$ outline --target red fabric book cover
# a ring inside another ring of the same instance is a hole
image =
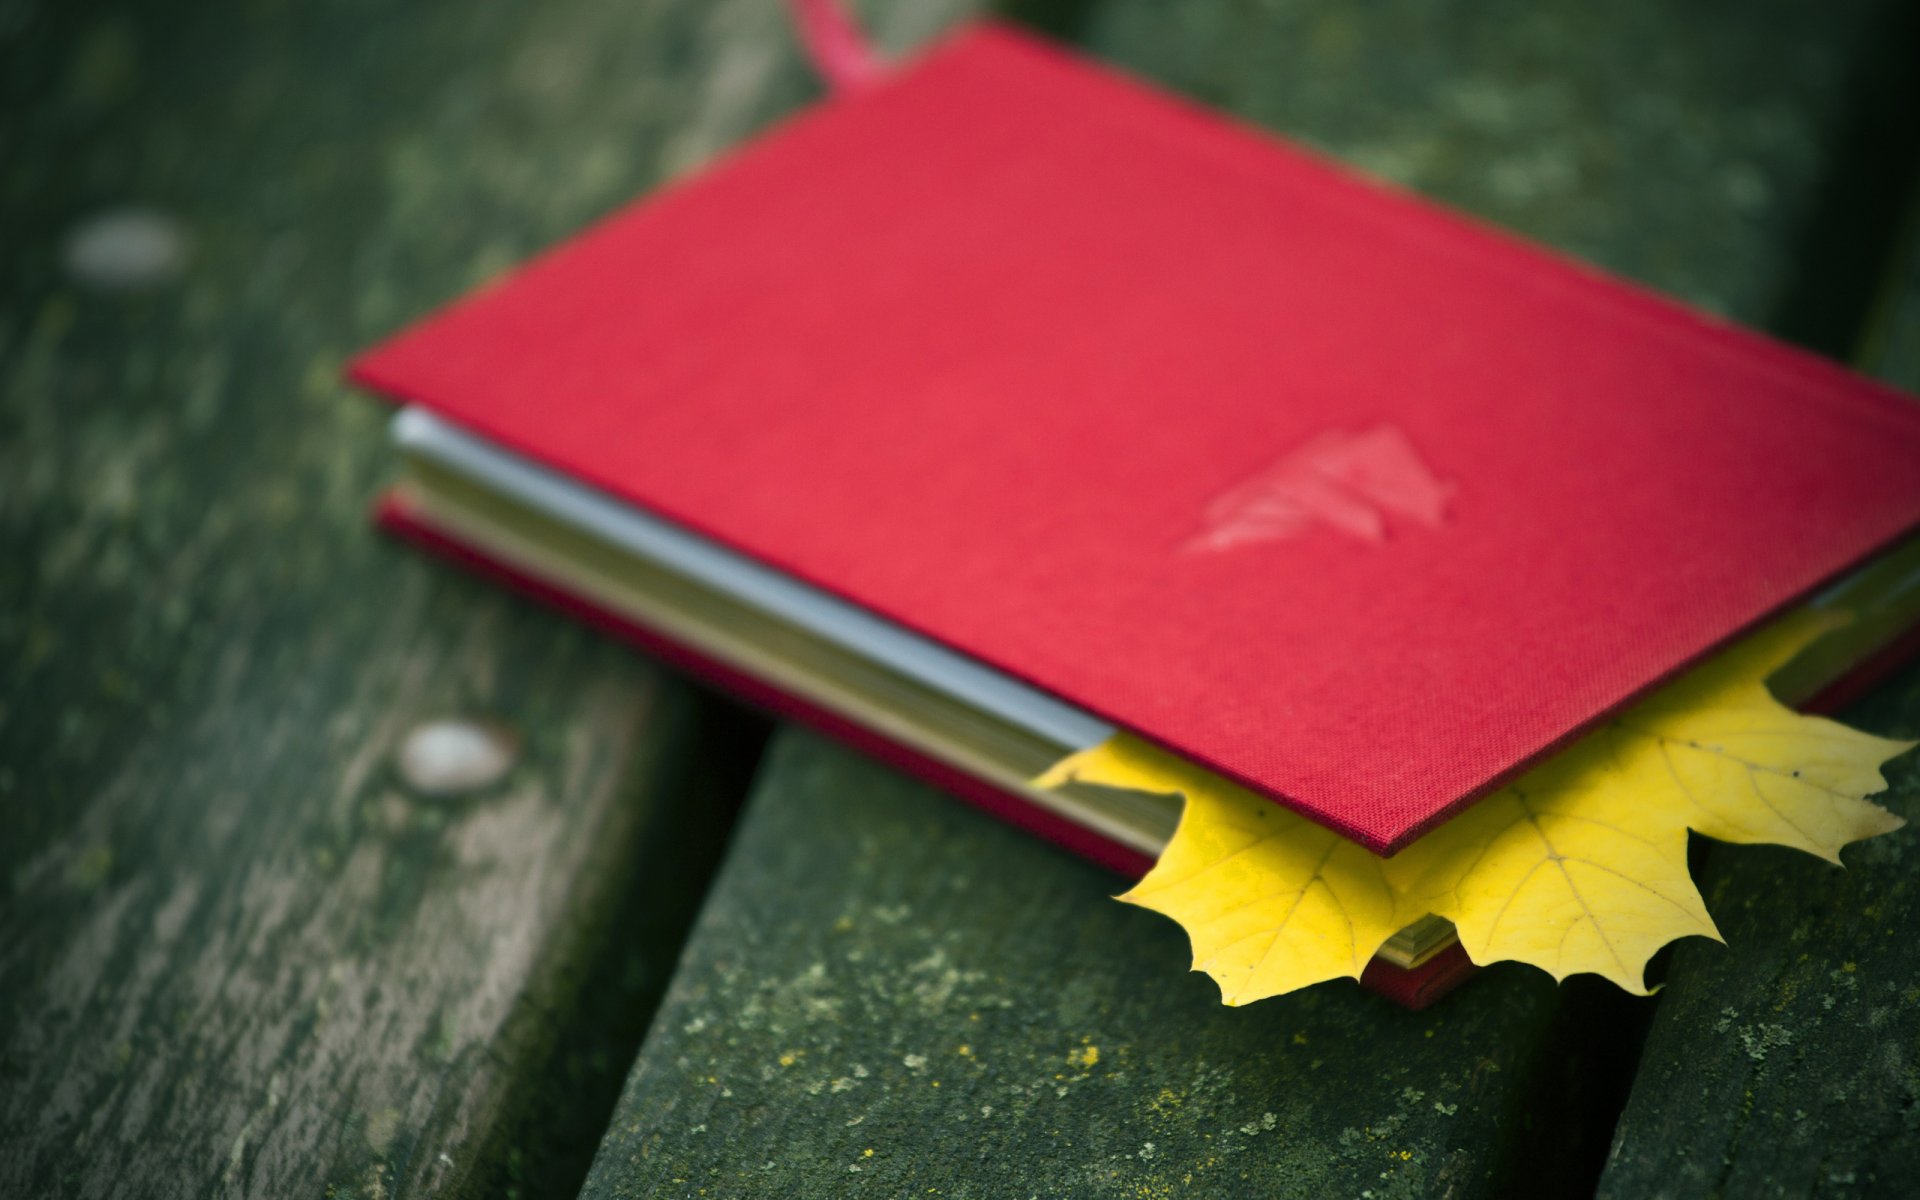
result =
[[[1920,408],[1835,366],[1706,319],[1014,33],[988,25],[963,34],[890,78],[818,106],[693,179],[671,187],[362,357],[353,377],[903,624],[1217,770],[1379,852],[1389,852],[1603,715],[1920,524]]]

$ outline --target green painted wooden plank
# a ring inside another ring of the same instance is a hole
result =
[[[1172,925],[1104,899],[1118,881],[840,748],[795,731],[781,736],[613,1122],[584,1196],[974,1196],[1358,1194],[1475,1194],[1486,1180],[1489,1148],[1523,1131],[1507,1096],[1525,1082],[1557,997],[1548,981],[1505,969],[1478,982],[1474,1001],[1411,1015],[1349,984],[1269,1003],[1227,1010],[1205,977],[1182,974],[1186,946]]]
[[[1920,832],[1913,825],[1844,852],[1845,870],[1777,848],[1714,848],[1701,883],[1728,947],[1692,943],[1678,949],[1601,1185],[1604,1196],[1851,1197],[1908,1195],[1920,1177],[1920,956],[1913,937],[1920,924]],[[1898,298],[1863,364],[1906,390],[1920,390],[1920,247],[1910,247]],[[1920,738],[1920,668],[1908,667],[1840,715],[1847,723],[1892,737]],[[1885,804],[1911,821],[1920,821],[1920,763],[1911,755],[1891,763]]]
[[[577,1184],[707,875],[754,751],[737,718],[602,640],[377,540],[363,511],[387,465],[381,412],[337,382],[346,354],[816,93],[772,5],[573,0],[527,5],[247,2],[178,6],[8,5],[0,16],[0,239],[8,265],[0,290],[0,806],[0,1195],[499,1194],[512,1185],[554,1191],[559,1120],[589,1121],[571,1177]],[[438,800],[405,786],[393,753],[422,722],[451,713],[497,719],[519,740],[506,778],[474,795]]]
[[[1479,1195],[1520,1188],[1547,1195],[1593,1185],[1644,1005],[1579,983],[1558,990],[1536,971],[1502,966],[1429,1014],[1408,1015],[1350,986],[1331,986],[1233,1011],[1218,1007],[1205,980],[1178,975],[1186,950],[1173,927],[1103,899],[1115,882],[863,761],[800,734],[783,734],[624,1096],[585,1191],[590,1197],[709,1195]],[[1577,12],[1571,6],[1290,3],[1179,5],[1113,0],[1076,13],[1047,13],[1103,57],[1595,261],[1751,322],[1773,313],[1795,277],[1794,232],[1812,211],[1854,60],[1877,5],[1769,6],[1765,22],[1742,10],[1642,2]]]

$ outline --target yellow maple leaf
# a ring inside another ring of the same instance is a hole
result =
[[[1838,864],[1843,845],[1901,827],[1903,819],[1862,798],[1887,787],[1879,766],[1915,746],[1914,742],[1877,737],[1830,720],[1794,712],[1774,697],[1765,680],[1823,634],[1844,623],[1839,615],[1808,610],[1786,617],[1653,695],[1599,731],[1647,804],[1657,802],[1685,815],[1686,826],[1711,838],[1736,843],[1773,843],[1801,849]]]
[[[1903,820],[1862,798],[1885,787],[1879,765],[1915,744],[1871,736],[1785,707],[1766,689],[1767,676],[1832,627],[1835,617],[1809,611],[1784,619],[1629,709],[1387,860],[1177,758],[1124,734],[1063,761],[1039,781],[1049,787],[1066,779],[1187,797],[1180,825],[1154,869],[1123,898],[1180,921],[1193,939],[1195,966],[1214,976],[1227,1003],[1241,1003],[1358,972],[1392,932],[1431,912],[1450,919],[1474,962],[1527,961],[1559,977],[1590,971],[1643,995],[1645,963],[1658,948],[1683,935],[1719,937],[1686,868],[1688,829],[1726,841],[1779,843],[1836,861],[1842,845],[1899,827]]]
[[[1541,967],[1559,979],[1581,971],[1601,974],[1635,994],[1645,994],[1644,963],[1661,947],[1682,935],[1720,937],[1688,872],[1686,824],[1636,796],[1635,772],[1618,770],[1584,743],[1484,799],[1385,863],[1403,914],[1410,920],[1431,912],[1452,920],[1462,944],[1475,963],[1518,959]]]
[[[1068,781],[1185,797],[1179,829],[1150,872],[1119,899],[1158,911],[1178,921],[1190,934],[1194,969],[1206,971],[1220,987],[1223,1002],[1231,1006],[1328,979],[1358,976],[1382,944],[1404,923],[1396,920],[1396,899],[1377,856],[1324,828],[1132,736],[1121,734],[1061,761],[1037,782],[1050,788]]]
[[[1515,960],[1534,963],[1558,977],[1594,972],[1643,995],[1646,960],[1669,941],[1692,934],[1719,937],[1686,868],[1688,829],[1725,841],[1782,844],[1838,862],[1841,846],[1903,825],[1902,819],[1862,798],[1886,787],[1879,766],[1914,743],[1880,738],[1788,709],[1767,690],[1766,677],[1836,624],[1831,615],[1805,611],[1785,618],[1641,702],[1388,860],[1387,869],[1407,914],[1436,913],[1453,921],[1466,952],[1477,962]]]

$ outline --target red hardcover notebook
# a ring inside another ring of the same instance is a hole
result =
[[[970,29],[879,83],[828,101],[371,351],[352,366],[354,379],[884,618],[1217,771],[1383,854],[1391,852],[1601,717],[1920,525],[1920,410],[1887,388],[1512,239],[1004,28]]]

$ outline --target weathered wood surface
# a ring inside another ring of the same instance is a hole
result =
[[[580,1142],[576,1182],[611,1103],[712,861],[756,745],[737,717],[603,641],[376,540],[362,515],[388,460],[379,411],[337,383],[345,354],[816,93],[772,5],[575,0],[520,6],[334,0],[326,4],[10,5],[0,19],[0,239],[8,266],[0,306],[0,651],[8,677],[1,708],[0,1193],[9,1196],[471,1194],[553,1185],[556,1139]],[[520,739],[512,771],[480,794],[440,801],[403,786],[392,752],[419,722],[451,713],[498,719]],[[158,215],[95,219],[127,205]]]
[[[1593,1184],[1645,1007],[1621,997],[1504,966],[1430,1013],[1410,1016],[1345,984],[1226,1011],[1203,978],[1179,975],[1186,947],[1172,926],[1104,899],[1114,881],[805,734],[782,733],[585,1189],[590,1197],[691,1195],[1393,1195],[1560,1194]],[[1795,284],[1797,231],[1812,216],[1854,62],[1870,35],[1878,5],[1769,6],[1768,13],[1648,2],[1607,7],[1389,4],[1174,5],[1114,0],[1064,21],[1096,54],[1500,222],[1742,320],[1764,324]]]
[[[1920,1171],[1920,829],[1912,825],[1844,852],[1845,870],[1776,848],[1713,848],[1702,874],[1702,889],[1729,947],[1692,943],[1678,949],[1601,1184],[1606,1197],[1905,1197],[1913,1194]],[[1900,386],[1920,392],[1920,247],[1912,247],[1898,301],[1862,363]],[[1920,667],[1908,667],[1840,715],[1850,724],[1889,736],[1920,740]],[[1920,823],[1920,761],[1911,755],[1891,763],[1886,805]]]
[[[1781,0],[1735,5],[1678,5],[1647,0],[1601,5],[1508,2],[1476,4],[1394,0],[1360,5],[1314,0],[1173,6],[1149,0],[1105,0],[1085,22],[1090,50],[1190,96],[1312,144],[1355,166],[1694,304],[1753,325],[1767,325],[1802,273],[1796,252],[1833,164],[1836,135],[1858,80],[1854,73],[1898,5],[1876,0],[1813,5]]]
[[[1513,971],[1481,980],[1475,1003],[1412,1016],[1349,984],[1239,1010],[1223,1008],[1204,977],[1181,974],[1187,953],[1177,929],[1106,900],[1118,881],[839,748],[794,731],[782,733],[589,1179],[586,1197],[697,1195],[880,1196],[1264,1195],[1285,1187],[1300,1195],[1420,1195],[1480,1191],[1493,1147],[1520,1132],[1508,1096],[1526,1083],[1530,1057],[1552,1017],[1553,987]]]

